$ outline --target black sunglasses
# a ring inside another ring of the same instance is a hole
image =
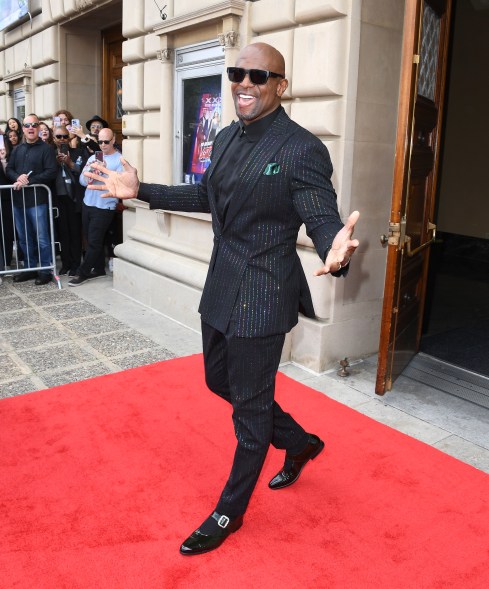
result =
[[[31,122],[26,122],[28,123],[23,123],[23,127],[26,128],[31,128],[29,127],[35,128],[39,127],[39,123],[35,122],[29,123]]]
[[[111,143],[111,140],[98,140],[98,144],[101,145],[103,144],[108,145]]]
[[[57,138],[55,139],[68,139],[69,137],[69,135],[67,134],[58,134],[54,136]]]
[[[283,75],[266,70],[254,69],[247,69],[236,67],[228,67],[227,72],[229,80],[234,83],[241,83],[247,74],[252,84],[257,85],[262,85],[266,84],[269,78],[286,78]]]

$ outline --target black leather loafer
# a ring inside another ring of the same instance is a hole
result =
[[[38,277],[35,281],[35,285],[42,285],[47,284],[51,281],[52,277],[51,274],[41,273],[40,273]]]
[[[305,449],[299,454],[292,456],[287,456],[283,469],[269,482],[269,488],[273,490],[281,489],[291,485],[296,482],[308,461],[314,459],[324,448],[324,443],[317,435],[310,434],[308,443]]]
[[[227,516],[214,512],[211,517],[216,520],[219,527],[217,532],[213,534],[204,534],[198,529],[193,532],[184,542],[180,548],[181,555],[193,555],[202,554],[213,550],[219,547],[231,533],[235,532],[243,525],[243,515],[239,516],[231,521]]]
[[[37,274],[36,272],[23,272],[14,276],[13,281],[17,283],[24,282],[36,278]]]

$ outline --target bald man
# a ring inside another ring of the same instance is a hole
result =
[[[102,157],[107,170],[116,171],[122,171],[121,154],[115,149],[115,133],[109,128],[104,128],[99,131],[97,142],[100,149],[87,160],[80,178],[80,184],[86,188],[82,206],[82,222],[83,236],[87,246],[84,258],[76,271],[76,275],[68,282],[68,286],[77,287],[91,280],[106,276],[104,247],[106,234],[115,216],[118,199],[98,191],[103,183],[102,177],[96,175],[88,182],[83,172],[90,170],[98,156]]]
[[[341,222],[331,181],[332,167],[328,151],[320,140],[290,119],[281,106],[281,99],[288,86],[283,56],[269,44],[257,43],[245,47],[238,56],[236,66],[227,69],[238,119],[216,136],[210,165],[199,184],[172,186],[139,183],[136,170],[123,160],[123,174],[109,173],[102,188],[120,198],[136,197],[149,203],[149,208],[211,213],[214,236],[214,247],[200,306],[206,382],[210,389],[232,405],[237,446],[230,474],[214,510],[180,547],[182,555],[195,555],[213,550],[240,527],[270,444],[286,453],[284,466],[269,483],[270,490],[279,490],[294,483],[307,463],[322,451],[324,443],[318,435],[309,433],[274,401],[275,381],[286,333],[297,323],[299,311],[310,317],[315,316],[309,289],[296,250],[299,228],[304,223],[324,264],[314,275],[343,275],[359,242],[351,239],[358,212],[352,213],[344,227]],[[219,424],[209,423],[209,430]]]

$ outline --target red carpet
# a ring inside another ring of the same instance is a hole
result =
[[[231,536],[219,550],[199,557],[181,557],[178,551],[181,541],[209,514],[226,479],[234,448],[229,406],[205,390],[201,356],[191,356],[0,401],[0,589],[164,589],[168,588],[321,589],[377,588],[402,589],[469,589],[489,587],[489,476],[353,411],[285,377],[279,376],[277,397],[281,404],[327,441],[326,450],[305,471],[298,484],[274,493],[267,488],[268,479],[280,468],[284,456],[271,448],[242,530]]]

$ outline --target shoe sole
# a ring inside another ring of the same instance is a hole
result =
[[[319,444],[317,449],[316,450],[306,463],[304,463],[297,476],[294,480],[284,485],[277,487],[270,487],[270,484],[269,487],[270,489],[274,491],[276,490],[280,490],[292,485],[297,482],[304,468],[310,460],[314,460],[322,451],[324,449],[325,445],[324,441],[320,440],[320,444]]]

